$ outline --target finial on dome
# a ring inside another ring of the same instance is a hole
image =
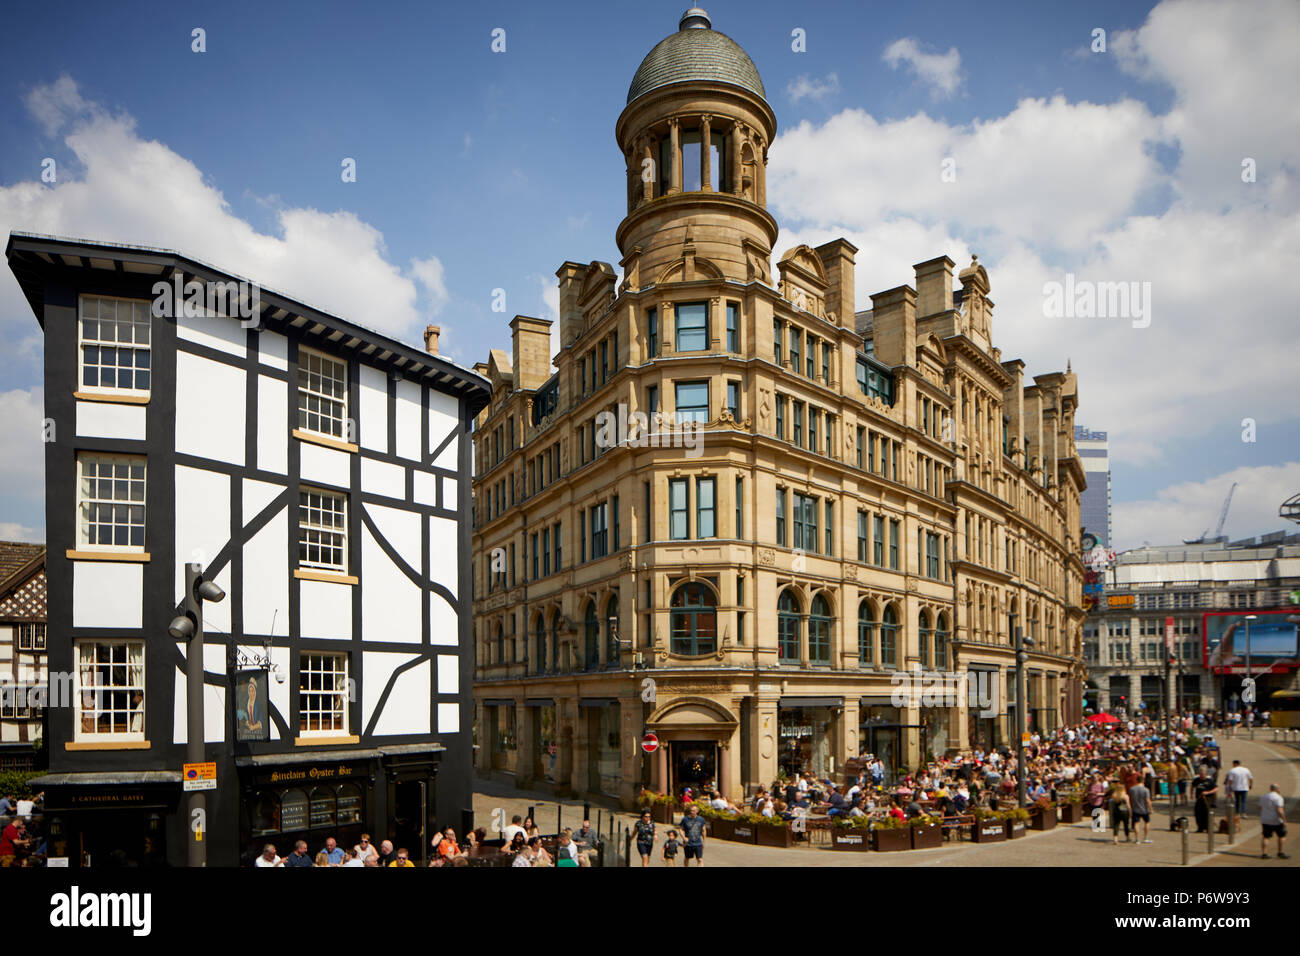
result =
[[[1071,374],[1071,362],[1069,358],[1067,358],[1067,368],[1066,370],[1067,374]]]
[[[689,9],[683,14],[679,24],[679,32],[691,29],[711,29],[711,21],[706,11],[697,6]]]

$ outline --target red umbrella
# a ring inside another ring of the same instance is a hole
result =
[[[1108,713],[1099,713],[1088,717],[1087,720],[1099,723],[1118,723],[1120,718]]]

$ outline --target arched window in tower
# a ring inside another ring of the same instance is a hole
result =
[[[585,640],[584,649],[584,669],[589,670],[597,668],[599,664],[599,623],[595,601],[590,599],[587,604],[584,623]]]
[[[889,604],[884,609],[880,628],[881,634],[881,651],[880,658],[881,666],[887,668],[897,668],[898,631],[899,633],[897,610],[893,604]]]
[[[699,656],[715,653],[717,645],[716,597],[710,588],[699,582],[687,582],[676,588],[670,600],[671,653],[689,656]]]
[[[701,132],[699,128],[681,130],[681,153],[682,185],[683,191],[700,191],[702,162],[701,155]]]
[[[801,629],[800,606],[797,598],[790,589],[786,589],[781,594],[778,601],[778,639],[780,663],[798,663],[800,659],[800,649]]]
[[[809,663],[829,665],[831,658],[831,611],[829,603],[823,595],[819,594],[812,600],[809,619]]]

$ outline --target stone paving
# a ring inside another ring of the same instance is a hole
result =
[[[1181,867],[1182,834],[1170,831],[1168,802],[1157,801],[1150,831],[1151,844],[1124,843],[1113,846],[1111,832],[1093,833],[1090,821],[1042,832],[1029,831],[1022,838],[989,845],[949,842],[936,849],[888,853],[834,851],[826,847],[766,848],[706,838],[705,866],[832,866],[847,867],[1012,866]],[[1257,732],[1257,741],[1251,742],[1243,735],[1221,739],[1225,767],[1238,758],[1252,772],[1255,783],[1235,841],[1229,846],[1227,835],[1216,835],[1213,853],[1208,853],[1206,834],[1188,833],[1190,865],[1296,867],[1300,851],[1300,751],[1267,739],[1267,733]],[[507,822],[514,813],[526,814],[533,805],[541,832],[554,832],[558,813],[565,826],[581,825],[582,802],[520,792],[501,784],[479,780],[475,797],[476,821],[489,827],[493,808],[503,808]],[[1292,859],[1276,859],[1276,840],[1270,840],[1270,860],[1259,858],[1258,796],[1276,781],[1286,798],[1291,833],[1286,848]],[[619,827],[631,825],[635,816],[592,806],[592,820],[613,821]],[[660,844],[668,827],[657,823],[660,840],[651,859],[651,866],[662,867]],[[1176,816],[1186,816],[1195,828],[1190,804],[1176,807]],[[1221,793],[1219,805],[1221,811],[1226,800]],[[607,832],[613,828],[607,822],[601,827]]]

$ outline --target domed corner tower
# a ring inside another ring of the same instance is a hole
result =
[[[631,81],[626,106],[616,124],[616,137],[627,161],[627,214],[615,236],[628,274],[625,288],[635,289],[662,282],[715,278],[771,283],[770,258],[778,233],[777,223],[766,209],[765,171],[768,147],[776,134],[776,119],[753,61],[733,39],[713,29],[706,11],[694,6],[682,16],[678,31],[658,43],[644,59]]]

